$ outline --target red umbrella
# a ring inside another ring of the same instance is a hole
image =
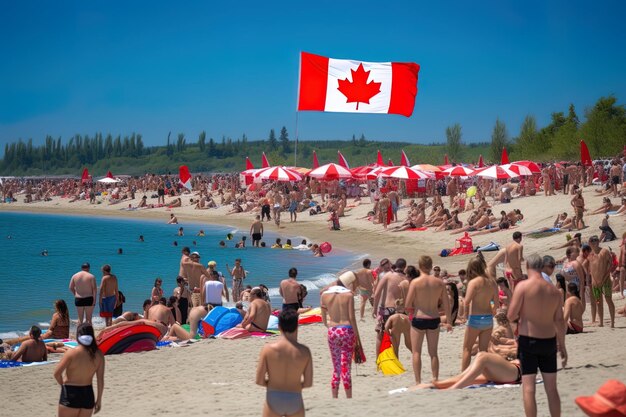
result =
[[[262,154],[262,168],[269,168],[270,166],[269,162],[264,152]]]
[[[484,163],[482,153],[479,157],[478,163],[478,167],[480,168],[484,167]]]
[[[501,165],[504,165],[509,163],[509,160],[508,155],[506,149],[507,148],[503,148],[501,156]]]
[[[528,176],[532,175],[532,171],[527,167],[523,165],[519,165],[515,163],[510,163],[512,164],[501,165],[502,169],[509,170],[515,173],[520,176]]]
[[[343,167],[347,169],[350,169],[349,165],[347,161],[340,151],[338,151],[338,164]]]
[[[581,162],[583,166],[591,166],[592,162],[588,148],[584,140],[580,140],[580,146]]]
[[[449,165],[449,161],[448,156],[446,153],[444,156],[444,165]]]
[[[84,183],[89,181],[89,175],[87,167],[86,169],[85,167],[82,173],[81,182]]]
[[[524,160],[520,161],[516,161],[511,164],[526,166],[531,172],[532,173],[540,173],[541,171],[541,167],[540,169],[539,165],[532,161],[527,160]]]
[[[354,178],[360,178],[358,179],[366,178],[367,174],[378,167],[374,164],[364,166],[360,166],[350,170]]]
[[[392,160],[390,159],[389,158],[387,165],[390,166],[394,166],[394,164]]]
[[[331,180],[343,178],[352,178],[353,176],[351,171],[344,167],[338,164],[330,163],[319,167],[309,172],[308,176],[319,179],[324,180]]]
[[[401,152],[401,160],[400,165],[405,166],[409,166],[411,165],[409,161],[408,157],[404,151],[403,149]]]
[[[385,165],[380,150],[378,150],[377,153],[377,160],[376,165],[381,166]]]
[[[459,165],[444,170],[441,174],[444,176],[468,176],[473,175],[474,171],[473,169]]]
[[[109,178],[114,179],[112,172],[109,170],[106,175],[106,178]]]
[[[507,179],[519,176],[520,175],[508,169],[506,169],[501,166],[494,165],[486,168],[481,169],[474,175],[478,176],[496,179]]]
[[[395,167],[385,168],[380,172],[380,176],[396,178],[408,180],[407,179],[413,180],[426,179],[434,177],[434,175],[418,170],[409,167],[401,166],[397,166]]]
[[[378,167],[373,167],[365,176],[366,179],[370,180],[374,180],[378,178],[383,170],[387,168],[384,166],[376,166]]]
[[[250,157],[246,157],[246,170],[254,169],[254,167],[249,158]]]
[[[316,153],[316,151],[313,151],[313,163],[312,168],[315,169],[319,167],[319,162]]]
[[[255,177],[262,179],[287,182],[288,181],[298,181],[302,179],[302,176],[297,172],[293,170],[283,167],[278,166],[276,167],[270,167],[263,169],[261,169],[254,174]]]

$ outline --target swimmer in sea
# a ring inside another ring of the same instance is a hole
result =
[[[145,236],[141,235],[139,237],[139,242],[144,242],[144,237]]]
[[[43,250],[41,254],[41,256],[48,256],[48,252],[47,250]]]

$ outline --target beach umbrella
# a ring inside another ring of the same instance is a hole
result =
[[[107,178],[114,178],[112,172],[109,170],[106,175]]]
[[[376,165],[381,166],[385,165],[383,159],[382,154],[380,150],[378,150],[377,153],[377,158]]]
[[[387,165],[391,167],[392,166],[394,166],[394,164],[392,160],[393,159],[389,159]]]
[[[449,159],[447,154],[445,154],[444,157],[444,164],[442,165],[449,165]]]
[[[374,180],[378,178],[383,170],[386,169],[384,166],[376,166],[378,167],[373,167],[365,176],[366,179],[370,180]]]
[[[348,163],[344,156],[342,155],[340,151],[338,151],[338,164],[343,167],[349,170],[350,168]]]
[[[97,181],[98,182],[108,184],[114,183],[118,183],[120,181],[118,180],[113,178],[105,177]]]
[[[250,170],[255,168],[254,167],[252,163],[249,158],[250,157],[246,157],[246,170]]]
[[[315,169],[319,167],[320,166],[319,163],[317,156],[316,151],[313,151],[313,161],[312,168]]]
[[[473,175],[474,171],[473,169],[459,165],[445,169],[440,173],[444,176],[468,176]]]
[[[495,165],[489,167],[478,170],[475,175],[487,178],[498,179],[508,179],[520,176],[520,175],[508,169],[503,168],[502,166]]]
[[[484,163],[482,153],[479,157],[478,164],[478,168],[482,168],[484,167]]]
[[[380,171],[379,175],[385,177],[389,177],[407,180],[416,180],[432,178],[434,176],[425,172],[413,169],[409,167],[401,166],[393,166],[395,167],[384,168]]]
[[[275,167],[270,167],[257,171],[254,175],[256,178],[268,180],[287,182],[290,181],[299,181],[303,178],[299,173],[286,167],[277,166]]]
[[[507,155],[506,147],[502,149],[501,160],[501,165],[504,165],[509,163],[508,153]]]
[[[418,165],[413,165],[411,168],[422,171],[431,172],[439,172],[443,171],[438,167],[430,164],[416,164]]]
[[[314,178],[322,180],[333,180],[343,178],[353,178],[352,172],[348,169],[338,164],[330,163],[319,167],[309,172],[308,176]]]
[[[523,165],[520,165],[513,163],[509,164],[501,165],[503,169],[512,171],[520,176],[528,176],[532,175],[532,171],[527,167]]]
[[[526,166],[533,174],[536,173],[540,173],[541,171],[541,167],[540,169],[539,165],[532,161],[524,160],[520,160],[522,161],[516,161],[511,164]]]
[[[84,168],[81,178],[81,182],[84,183],[89,181],[89,176],[88,169],[86,168]]]
[[[262,152],[262,168],[269,168],[270,166],[269,162],[264,152]]]
[[[401,160],[400,165],[405,166],[411,166],[409,159],[403,149],[401,152]]]
[[[185,165],[181,165],[179,168],[179,183],[190,191],[192,188],[191,183],[191,179],[192,177],[189,171],[189,167]]]
[[[366,178],[367,174],[368,174],[375,169],[379,167],[374,164],[369,164],[371,165],[361,166],[357,167],[350,170],[351,171],[354,178],[356,178],[361,179]]]
[[[583,166],[591,166],[592,162],[588,148],[584,140],[580,140],[580,148],[581,162]]]

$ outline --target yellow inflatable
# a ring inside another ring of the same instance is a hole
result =
[[[472,186],[468,188],[466,192],[466,196],[469,198],[473,197],[477,192],[477,188],[476,186]]]

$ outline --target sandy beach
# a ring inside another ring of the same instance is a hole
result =
[[[203,340],[187,347],[107,357],[104,398],[101,416],[205,415],[226,416],[249,416],[260,415],[265,395],[264,389],[254,384],[257,355],[263,345],[273,339],[250,338],[243,340]],[[523,410],[520,387],[443,391],[428,390],[390,395],[388,391],[413,384],[409,351],[400,350],[400,359],[408,372],[396,377],[385,377],[376,371],[374,322],[368,305],[365,321],[360,323],[360,332],[368,361],[353,370],[354,400],[332,400],[330,393],[331,362],[326,341],[326,329],[320,324],[299,327],[299,339],[312,349],[314,360],[314,386],[303,393],[307,414],[314,416],[339,416],[363,413],[382,416],[415,413],[434,416],[454,415],[469,416],[522,416]],[[311,216],[301,213],[297,223],[289,223],[284,214],[281,229],[266,222],[266,228],[287,237],[303,235],[315,242],[330,241],[333,246],[368,254],[376,266],[382,257],[407,259],[408,264],[416,264],[419,256],[425,254],[432,256],[435,264],[453,273],[465,267],[470,255],[442,258],[437,255],[443,248],[452,248],[457,237],[445,232],[382,232],[382,226],[358,219],[365,216],[372,205],[364,203],[348,212],[341,220],[342,230],[330,232],[326,224],[327,215]],[[587,326],[584,334],[567,336],[566,341],[569,357],[567,368],[559,371],[558,378],[564,416],[583,415],[574,403],[576,396],[593,394],[607,378],[626,379],[623,342],[626,338],[626,317],[617,317],[615,329]],[[188,221],[232,225],[247,233],[254,214],[226,215],[227,207],[209,210],[195,210],[191,207],[178,208],[171,211],[162,208],[138,211],[119,210],[130,204],[136,206],[139,199],[114,205],[103,204],[91,205],[85,201],[70,203],[65,199],[56,198],[50,202],[25,204],[21,202],[0,205],[0,212],[9,210],[79,215],[121,216],[131,218],[157,218],[166,222],[171,212],[176,214],[183,226]],[[0,400],[0,416],[34,415],[55,416],[60,389],[52,377],[53,366],[0,370],[0,383],[6,394]],[[519,208],[526,218],[516,230],[527,232],[543,227],[551,227],[558,212],[571,212],[570,196],[559,195],[546,198],[542,195],[513,200],[510,204],[494,206],[494,212]],[[442,378],[459,373],[464,327],[459,325],[451,334],[441,334],[439,349]],[[523,240],[525,254],[538,253],[562,257],[565,251],[548,249],[565,243],[565,232],[544,238]],[[474,246],[495,242],[505,246],[511,239],[512,230],[474,237]],[[582,231],[583,240],[599,232],[602,215],[586,216],[588,228]],[[587,208],[592,210],[600,206],[602,201],[589,186],[584,192]],[[610,218],[610,224],[619,237],[626,231],[626,217]],[[547,415],[547,400],[540,385],[536,391],[540,415]],[[601,245],[619,252],[619,240]],[[423,379],[430,380],[430,366],[424,366]],[[617,308],[625,302],[614,293]],[[399,218],[403,221],[407,210],[400,210]],[[588,308],[584,322],[590,321]]]

